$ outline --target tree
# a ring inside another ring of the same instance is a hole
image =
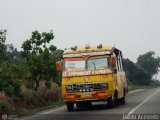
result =
[[[33,31],[32,34],[31,38],[25,41],[22,45],[23,50],[22,54],[23,56],[26,60],[27,65],[30,72],[29,77],[30,82],[32,85],[32,87],[35,83],[35,89],[36,91],[39,85],[39,82],[42,78],[46,80],[50,80],[50,75],[52,71],[54,75],[55,70],[53,69],[55,69],[54,64],[55,66],[55,60],[51,60],[51,54],[54,54],[55,50],[56,52],[56,47],[53,45],[49,45],[51,46],[47,47],[47,43],[49,43],[54,37],[53,33],[52,31],[48,32],[50,33],[44,32],[41,34],[37,31]]]
[[[22,75],[22,70],[18,68],[22,65],[13,63],[13,61],[17,52],[16,48],[11,44],[5,44],[7,32],[7,30],[0,30],[0,91],[4,91],[6,95],[11,97],[12,96],[18,96],[20,93],[20,83],[19,78],[20,80],[20,75]]]
[[[7,30],[0,30],[0,61],[2,61],[5,56],[5,53],[6,49],[5,44],[6,38]]]
[[[147,52],[146,54],[142,55],[139,56],[137,60],[137,63],[134,63],[128,59],[124,59],[125,66],[127,78],[128,80],[129,81],[134,84],[145,85],[150,85],[152,82],[152,77],[156,74],[158,73],[160,65],[160,58],[158,57],[154,57],[155,53],[156,52],[150,51],[152,52]]]
[[[153,76],[158,73],[160,65],[160,57],[154,57],[155,53],[156,52],[151,51],[149,52],[145,53],[147,54],[141,55],[139,56],[137,60],[137,64],[138,64],[144,69],[148,72],[150,78],[151,80]]]
[[[3,62],[1,66],[0,77],[0,91],[4,91],[6,95],[11,97],[12,96],[18,96],[20,93],[20,81],[17,79],[20,79],[21,76],[19,75],[22,75],[23,72],[20,68],[19,70],[20,65],[12,64],[14,63],[5,62],[4,63]]]
[[[124,59],[125,70],[126,72],[127,79],[130,83],[134,84],[143,85],[149,85],[150,83],[149,77],[147,71],[137,64],[134,63],[128,59]]]
[[[62,75],[62,73],[61,72],[57,72],[56,69],[56,62],[61,60],[63,55],[64,50],[63,52],[63,50],[59,50],[59,49],[55,51],[54,54],[51,55],[51,59],[53,63],[54,60],[54,65],[52,69],[53,70],[49,72],[51,73],[55,73],[55,74],[50,75],[54,78],[56,78],[52,80],[56,81],[59,86],[61,85]],[[56,77],[57,78],[54,77],[55,75]],[[53,71],[54,71],[55,72],[53,72]],[[53,75],[54,76],[52,76],[52,75]]]
[[[6,39],[7,30],[0,30],[0,42],[5,43]]]
[[[5,49],[6,47],[5,53],[5,57],[4,61],[6,61],[14,63],[20,62],[21,63],[24,61],[21,56],[21,52],[16,50],[18,49],[14,47],[13,44],[5,44]]]

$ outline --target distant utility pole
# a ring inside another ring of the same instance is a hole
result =
[[[1,43],[5,43],[7,32],[7,30],[3,29],[1,29],[0,32],[0,41]]]

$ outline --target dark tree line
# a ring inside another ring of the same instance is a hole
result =
[[[160,65],[160,57],[155,57],[155,52],[151,51],[139,56],[136,63],[134,63],[128,59],[124,59],[124,63],[127,77],[128,81],[129,82],[134,84],[143,85],[160,84],[160,82],[156,80],[154,80],[154,75],[158,74]]]

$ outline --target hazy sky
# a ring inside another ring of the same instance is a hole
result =
[[[160,56],[160,4],[160,0],[0,0],[0,29],[8,29],[8,34],[6,43],[11,43],[20,50],[22,42],[31,37],[31,32],[35,30],[39,30],[41,32],[45,31],[46,33],[53,29],[55,36],[55,38],[52,43],[61,49],[68,48],[75,45],[79,46],[83,46],[86,44],[96,45],[101,43],[107,45],[114,45],[123,51],[124,57],[130,59],[135,62],[139,54],[143,54],[149,51],[155,51],[157,56]]]

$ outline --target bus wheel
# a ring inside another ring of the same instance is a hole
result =
[[[83,102],[77,102],[76,104],[77,108],[83,107],[84,106]]]
[[[112,97],[111,97],[107,99],[108,106],[111,108],[115,107],[115,103]]]
[[[73,111],[74,109],[74,103],[70,102],[68,102],[66,103],[67,107],[68,112],[69,111]]]
[[[119,102],[117,98],[118,94],[117,96],[117,92],[115,92],[115,95],[107,99],[108,106],[111,108],[112,108],[119,104]]]
[[[125,96],[121,98],[120,101],[121,104],[125,104]]]
[[[121,104],[125,104],[125,88],[124,90],[124,94],[122,98],[119,99],[121,100],[119,100]]]

